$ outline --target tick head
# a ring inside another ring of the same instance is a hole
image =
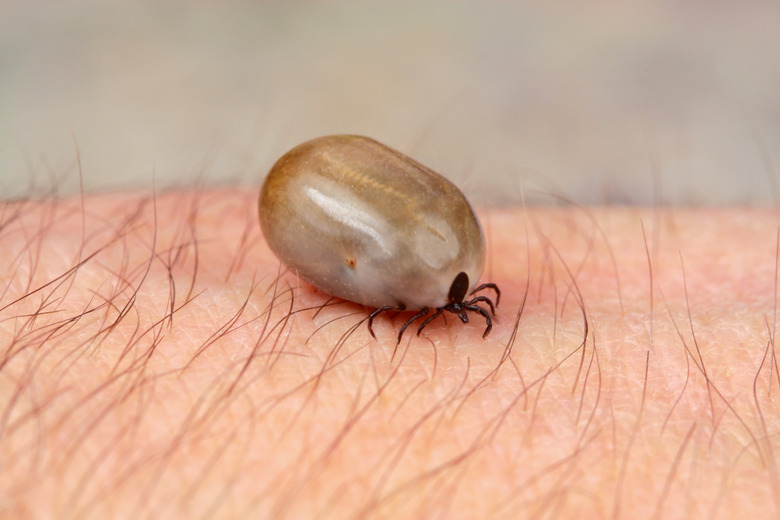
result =
[[[464,272],[460,272],[453,281],[451,285],[448,298],[451,303],[461,303],[465,299],[469,286],[469,276]]]

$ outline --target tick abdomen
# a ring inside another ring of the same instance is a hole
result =
[[[271,168],[260,195],[260,221],[267,243],[284,264],[310,284],[335,296],[373,307],[396,306],[412,310],[446,305],[453,280],[461,272],[467,273],[471,291],[478,281],[484,265],[484,237],[473,210],[459,189],[445,178],[404,155],[369,138],[342,135],[324,137],[307,142],[289,151]]]

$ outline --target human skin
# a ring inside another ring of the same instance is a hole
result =
[[[776,518],[780,510],[780,482],[777,471],[780,379],[773,342],[776,321],[777,215],[773,210],[737,209],[522,207],[479,211],[490,252],[483,280],[497,283],[503,293],[492,333],[483,340],[484,320],[475,314],[467,325],[452,316],[432,322],[418,338],[409,330],[398,346],[394,338],[406,315],[382,315],[374,322],[375,341],[366,329],[367,308],[330,299],[286,272],[264,243],[256,219],[256,189],[194,189],[156,194],[130,193],[0,203],[0,518]]]

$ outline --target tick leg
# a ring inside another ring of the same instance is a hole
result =
[[[490,308],[493,315],[495,315],[495,309],[492,301],[488,297],[482,296],[478,296],[465,303],[465,305],[474,305],[478,302],[485,302]]]
[[[419,336],[421,332],[430,322],[443,313],[444,310],[443,306],[442,308],[438,308],[436,312],[432,315],[427,318],[419,327],[417,332],[417,336]]]
[[[483,334],[483,339],[489,334],[492,329],[492,320],[490,316],[486,310],[482,308],[475,305],[464,305],[464,308],[476,312],[480,314],[485,318],[487,325],[485,332]]]
[[[496,293],[496,298],[495,305],[498,306],[499,304],[501,292],[495,283],[485,283],[477,287],[472,291],[472,295],[477,292],[486,289],[493,289]]]
[[[400,342],[403,334],[409,325],[416,320],[428,314],[430,310],[429,308],[425,308],[410,318],[401,328],[398,335],[397,346]]]
[[[368,318],[368,323],[367,327],[370,333],[375,340],[376,338],[372,327],[374,318],[381,313],[390,310],[396,310],[399,308],[392,306],[384,306],[379,308],[378,308],[371,313]]]

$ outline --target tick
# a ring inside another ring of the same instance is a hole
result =
[[[485,337],[490,333],[501,292],[493,282],[477,285],[485,264],[485,240],[479,221],[463,193],[444,177],[397,151],[367,137],[351,135],[333,135],[308,141],[290,150],[273,165],[264,182],[259,199],[259,216],[262,232],[270,248],[287,267],[311,285],[334,296],[374,308],[368,318],[368,330],[374,338],[373,321],[380,313],[392,310],[417,312],[403,324],[398,334],[398,343],[408,327],[417,320],[426,317],[417,330],[417,336],[434,319],[446,311],[457,315],[464,324],[468,322],[467,312],[479,313],[486,321]],[[495,306],[490,298],[474,294],[488,288],[496,292]]]

